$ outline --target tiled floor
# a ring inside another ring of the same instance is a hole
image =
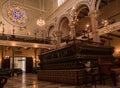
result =
[[[85,86],[87,85],[77,86],[65,84],[54,83],[50,82],[40,81],[37,80],[37,75],[35,74],[27,74],[23,73],[25,74],[21,75],[9,78],[7,84],[3,87],[6,88],[95,88],[95,86],[89,85]],[[120,88],[119,82],[118,85],[116,87],[109,85],[97,85],[96,88]]]

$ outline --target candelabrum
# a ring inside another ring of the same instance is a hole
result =
[[[87,23],[85,30],[83,30],[83,34],[82,38],[84,39],[88,39],[89,41],[90,38],[89,33],[91,32],[90,27],[89,23],[88,25]]]

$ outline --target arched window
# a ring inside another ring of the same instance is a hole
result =
[[[62,5],[66,0],[58,0],[58,6]]]

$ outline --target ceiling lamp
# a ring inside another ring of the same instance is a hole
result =
[[[37,25],[41,27],[45,25],[45,20],[44,20],[40,18],[40,19],[37,20]]]
[[[44,14],[45,16],[44,9],[44,0],[41,0],[40,6],[41,12],[40,11],[40,16],[36,23],[37,23],[37,25],[41,27],[45,25]]]

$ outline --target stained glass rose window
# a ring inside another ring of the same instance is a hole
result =
[[[12,5],[11,7],[10,5],[8,9],[7,7],[7,18],[11,21],[16,24],[21,25],[27,22],[28,20],[27,12],[26,11],[22,6]]]

